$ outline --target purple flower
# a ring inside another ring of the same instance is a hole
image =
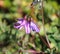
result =
[[[21,29],[24,27],[26,31],[27,35],[28,34],[32,31],[30,30],[37,32],[39,32],[39,28],[37,26],[33,21],[29,21],[25,19],[18,19],[18,21],[14,24],[14,28]]]

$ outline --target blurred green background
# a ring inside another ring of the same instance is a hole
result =
[[[41,41],[40,36],[34,33],[35,32],[30,32],[32,33],[28,35],[26,34],[25,33],[24,29],[20,30],[18,30],[13,27],[15,22],[16,22],[17,17],[18,18],[21,18],[21,13],[22,11],[26,13],[28,15],[32,15],[29,13],[32,13],[30,7],[30,6],[32,2],[32,0],[0,0],[0,54],[29,54],[29,52],[21,52],[24,50],[29,50],[30,49],[35,50],[39,52],[44,52],[48,54],[60,54],[60,4],[58,0],[44,0],[43,4],[44,8],[44,12],[45,26],[46,32],[48,36],[49,42],[50,40],[50,45],[51,49],[50,49]],[[37,22],[40,27],[40,31],[39,33],[44,39],[45,37],[43,27],[42,21],[41,8],[39,11],[39,7],[40,6],[36,5],[34,10],[35,14],[34,16],[36,17],[38,21]],[[34,19],[33,16],[32,18]],[[18,51],[21,50],[20,52]],[[31,52],[30,54],[32,54]]]

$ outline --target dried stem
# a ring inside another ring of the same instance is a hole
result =
[[[44,24],[44,17],[43,8],[44,10],[43,5],[43,0],[42,1],[42,20],[44,32],[47,42],[50,48],[50,42],[49,44],[48,36],[47,36]]]
[[[39,33],[37,33],[40,37],[40,38],[45,45],[49,48],[50,48],[50,47],[44,39]]]

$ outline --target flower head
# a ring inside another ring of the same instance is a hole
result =
[[[37,26],[33,21],[29,20],[28,21],[25,17],[24,19],[18,19],[18,21],[14,24],[14,28],[21,29],[24,27],[27,34],[28,34],[32,31],[30,30],[37,32],[39,32],[39,28]]]

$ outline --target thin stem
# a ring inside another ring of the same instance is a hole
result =
[[[44,39],[39,33],[37,33],[40,37],[40,38],[45,45],[49,48],[50,48],[50,47]]]
[[[44,24],[44,15],[43,11],[44,13],[43,8],[44,10],[43,5],[43,0],[42,1],[42,20],[44,32],[48,45],[50,46],[49,39],[48,41],[48,36],[47,36]]]

